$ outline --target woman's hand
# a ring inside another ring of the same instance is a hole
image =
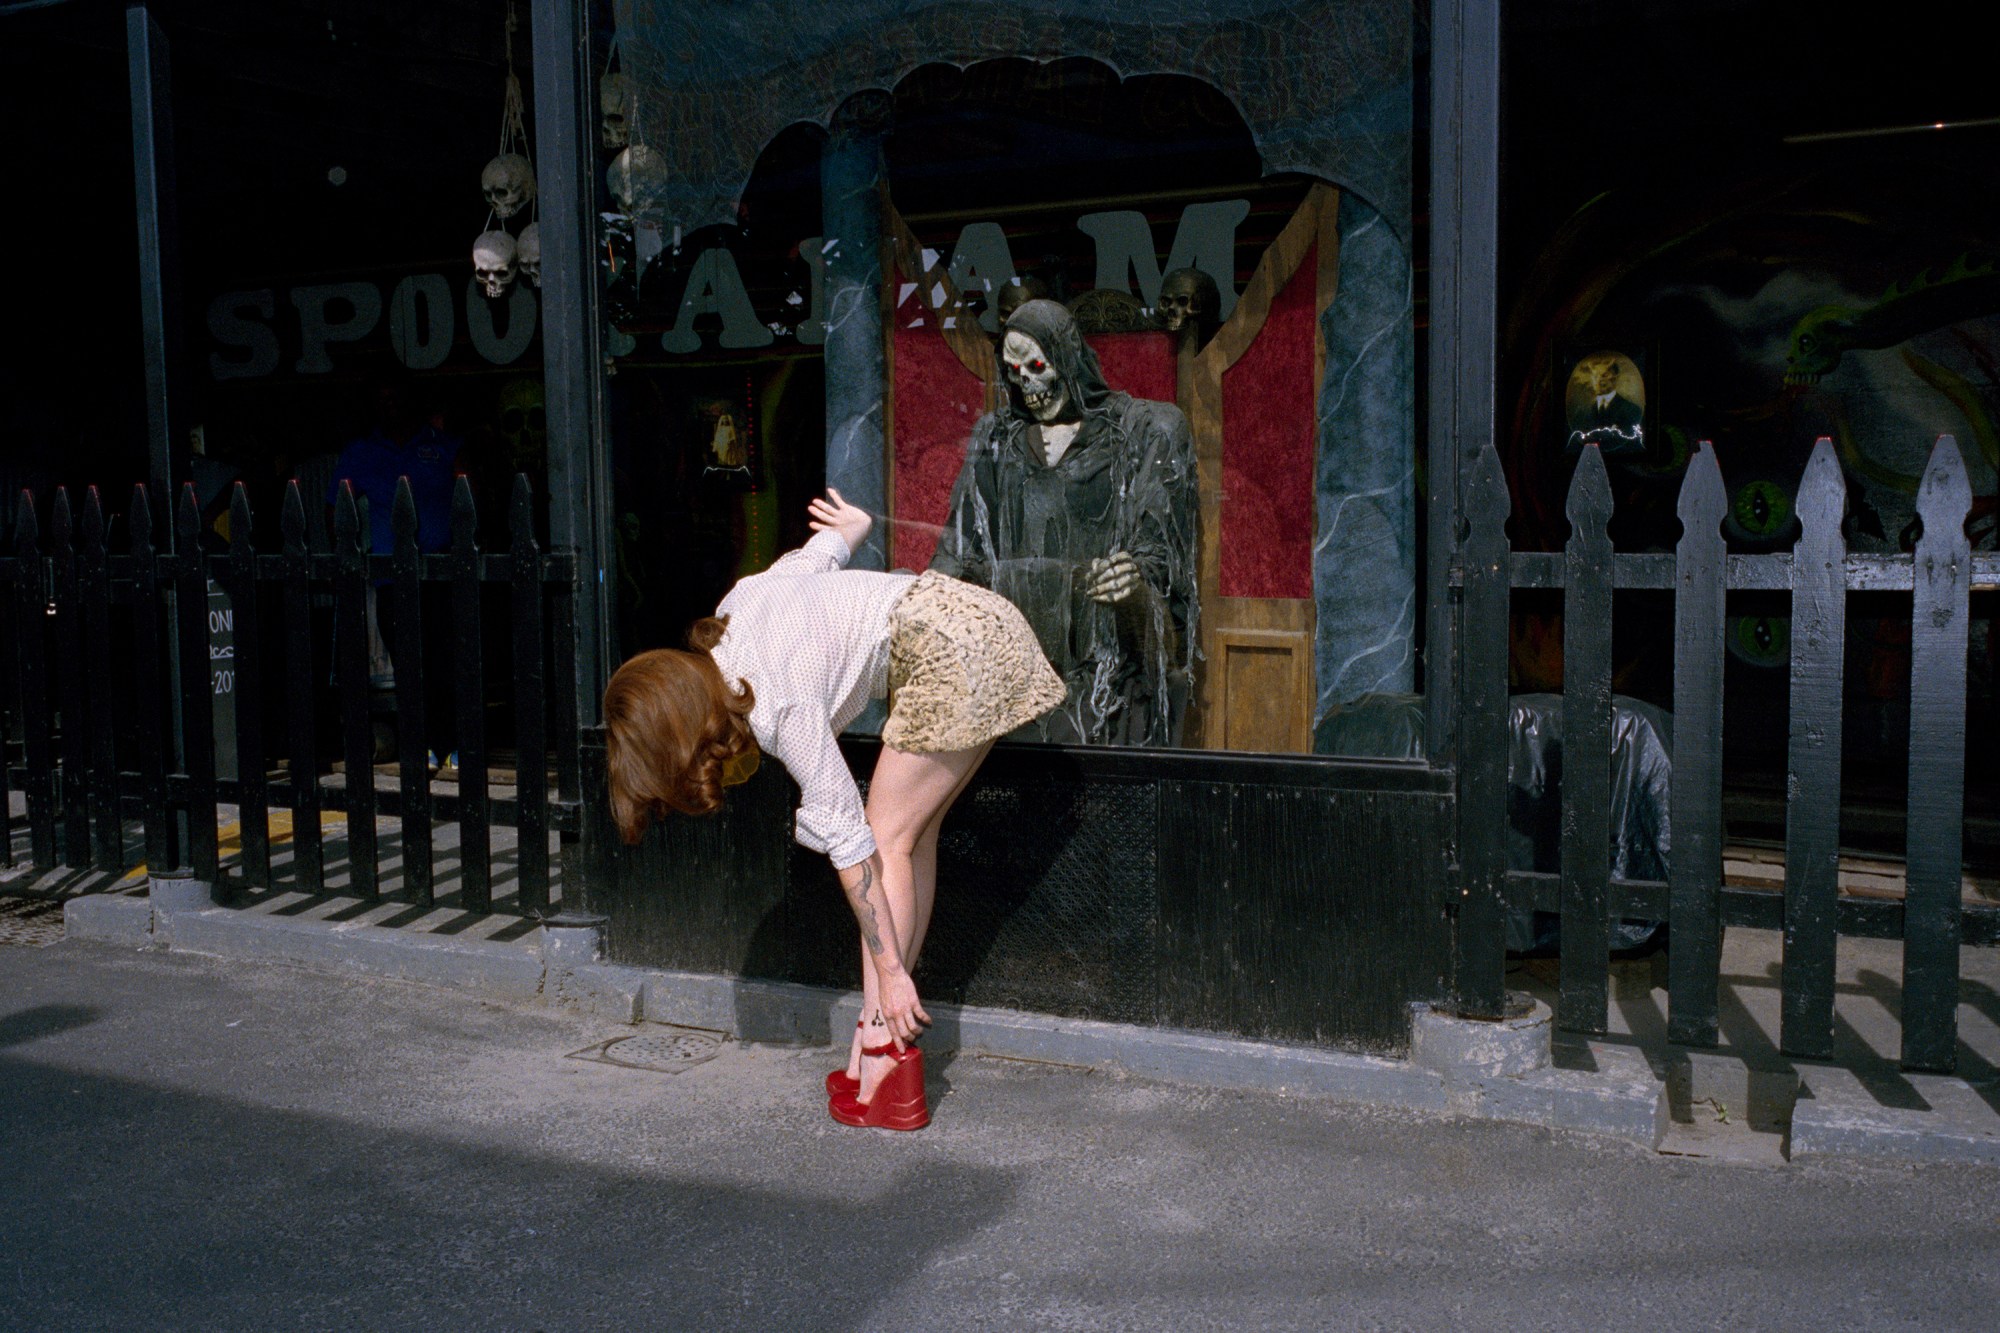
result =
[[[914,984],[908,973],[899,971],[890,976],[882,976],[878,968],[880,988],[879,1011],[897,1051],[903,1050],[908,1042],[916,1039],[932,1020],[922,1007]]]
[[[808,504],[810,527],[816,532],[830,530],[837,531],[845,541],[851,553],[857,550],[865,540],[872,526],[872,517],[865,511],[845,501],[836,489],[829,487],[826,498],[815,499]]]

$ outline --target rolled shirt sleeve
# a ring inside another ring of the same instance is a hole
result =
[[[781,556],[764,572],[769,575],[794,576],[834,572],[846,567],[852,555],[845,540],[837,531],[828,529],[816,533],[805,545]]]
[[[768,748],[782,762],[801,787],[801,803],[795,817],[795,841],[813,851],[825,854],[836,868],[843,869],[870,858],[877,849],[858,788],[841,753],[828,720],[789,706],[780,711]]]

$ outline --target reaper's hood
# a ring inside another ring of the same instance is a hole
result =
[[[1075,403],[1086,418],[1106,412],[1111,391],[1105,382],[1095,353],[1085,344],[1073,316],[1064,306],[1050,299],[1032,299],[1019,306],[1008,320],[1005,328],[1035,339],[1056,371],[1070,402]],[[1023,419],[1031,419],[1012,384],[1007,381],[1003,365],[1001,379],[1008,384],[1011,413]]]

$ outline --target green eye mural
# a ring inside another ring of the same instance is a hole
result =
[[[1771,668],[1783,666],[1789,659],[1790,628],[1788,619],[1770,616],[1736,616],[1727,621],[1726,640],[1729,652],[1739,660],[1756,667]]]
[[[1774,541],[1784,536],[1794,517],[1792,497],[1786,489],[1771,480],[1757,480],[1746,483],[1737,489],[1731,501],[1729,524],[1733,535],[1755,541]]]

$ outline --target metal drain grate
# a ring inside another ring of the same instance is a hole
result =
[[[610,1040],[572,1054],[569,1058],[592,1060],[621,1067],[677,1073],[712,1059],[721,1052],[722,1034],[690,1029],[665,1028]]]
[[[64,916],[62,900],[14,895],[0,895],[0,944],[30,947],[46,947],[59,942],[63,937]]]

